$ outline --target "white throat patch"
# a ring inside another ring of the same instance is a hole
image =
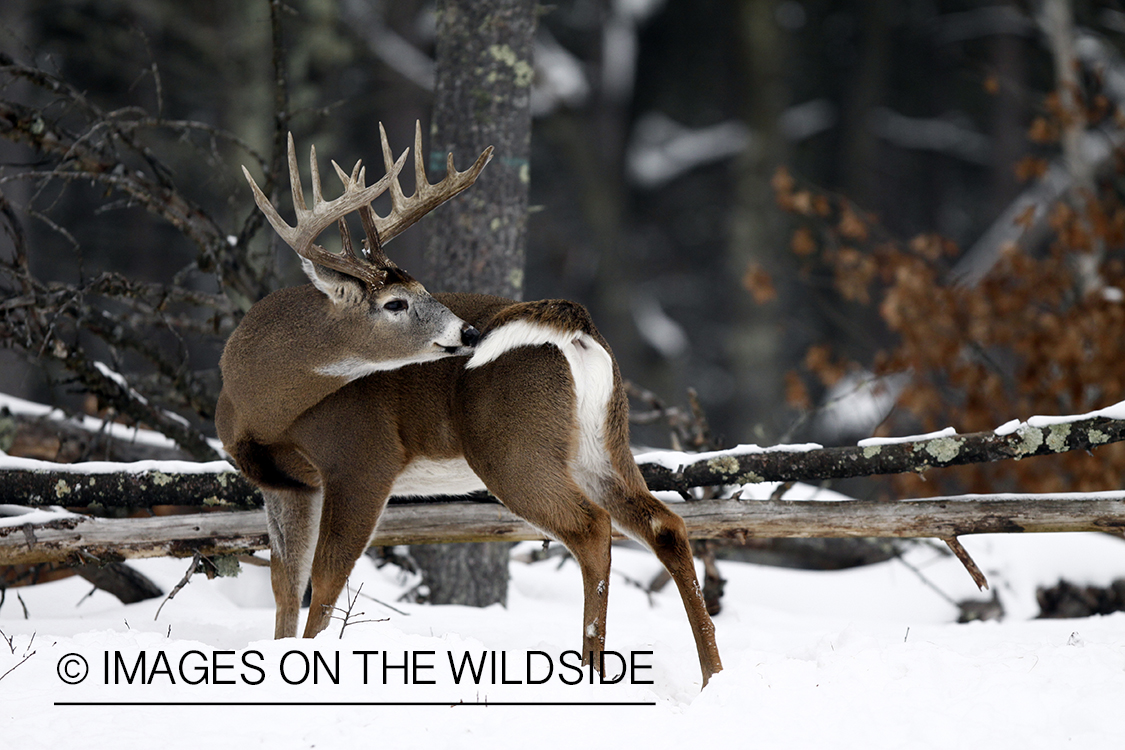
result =
[[[409,358],[372,361],[358,357],[348,357],[315,368],[314,372],[319,375],[330,377],[343,377],[349,382],[376,372],[395,370],[408,365],[433,361],[448,356],[443,352],[436,350],[431,353],[422,354]]]

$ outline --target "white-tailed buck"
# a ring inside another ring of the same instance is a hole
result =
[[[683,521],[649,493],[628,446],[628,404],[615,360],[583,307],[563,300],[522,302],[475,294],[430,294],[386,257],[381,246],[441,203],[471,185],[492,154],[488,148],[467,172],[456,172],[450,154],[446,179],[430,186],[421,163],[420,131],[415,133],[416,192],[406,199],[396,178],[407,154],[394,163],[384,133],[381,138],[387,175],[368,188],[358,163],[350,176],[335,167],[344,185],[343,196],[325,202],[312,152],[313,207],[305,206],[291,137],[288,161],[298,224],[287,225],[247,173],[257,203],[275,229],[299,255],[312,284],[278,291],[254,305],[227,343],[221,362],[223,385],[215,416],[218,434],[241,471],[262,490],[266,503],[271,550],[271,579],[277,607],[275,637],[296,636],[300,600],[311,575],[312,599],[304,636],[321,632],[354,564],[367,547],[389,496],[452,495],[487,489],[509,509],[566,546],[580,565],[584,586],[583,651],[588,663],[604,649],[612,525],[650,547],[675,579],[695,638],[704,684],[721,666],[712,623],[704,606]],[[344,216],[358,210],[368,238],[363,256],[353,252]],[[345,252],[331,253],[313,244],[321,231],[338,221]],[[393,210],[385,219],[371,210],[370,201],[389,189]]]

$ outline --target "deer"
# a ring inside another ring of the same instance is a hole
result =
[[[225,449],[243,475],[263,493],[267,517],[276,638],[296,637],[301,599],[311,580],[311,602],[303,635],[312,638],[328,626],[332,610],[356,561],[370,544],[389,496],[462,495],[485,489],[512,512],[566,547],[580,566],[583,588],[582,663],[595,665],[604,650],[613,527],[651,548],[677,585],[695,641],[704,686],[722,667],[712,622],[705,607],[684,522],[649,491],[629,447],[628,404],[617,362],[583,306],[566,300],[518,301],[480,294],[429,292],[385,255],[382,246],[430,211],[471,185],[492,156],[489,146],[466,172],[458,172],[449,153],[446,178],[430,185],[422,163],[420,126],[416,126],[414,148],[415,192],[407,199],[397,179],[409,149],[394,161],[383,126],[379,127],[386,176],[368,187],[359,161],[350,175],[331,162],[345,189],[336,200],[324,201],[314,147],[310,152],[313,204],[306,208],[292,135],[288,147],[290,181],[297,222],[289,226],[243,166],[257,206],[283,240],[296,252],[311,283],[275,291],[253,305],[227,341],[220,363],[223,384],[216,411],[216,429]],[[367,240],[360,253],[354,251],[345,216],[358,211]],[[335,254],[315,244],[320,232],[337,222],[343,251]],[[388,191],[391,213],[379,217],[370,202]]]

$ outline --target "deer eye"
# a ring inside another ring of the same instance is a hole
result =
[[[408,304],[405,300],[399,299],[393,299],[384,304],[383,307],[386,311],[395,312],[403,311],[408,308]]]

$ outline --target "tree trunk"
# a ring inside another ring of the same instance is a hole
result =
[[[525,0],[443,0],[438,6],[434,107],[431,128],[430,171],[438,176],[445,170],[445,153],[452,152],[459,169],[470,163],[487,145],[495,147],[494,159],[473,188],[434,214],[428,224],[429,237],[424,256],[425,280],[441,291],[487,293],[518,299],[522,298],[528,200],[530,140],[530,87],[532,71],[532,37],[535,26],[535,3]]]
[[[522,298],[528,198],[531,118],[529,105],[536,4],[530,0],[444,0],[438,4],[434,109],[432,121],[430,171],[438,175],[444,168],[444,154],[450,151],[461,169],[490,144],[496,149],[493,160],[473,189],[443,207],[428,223],[429,238],[424,254],[424,281],[435,290],[492,294],[517,299]],[[506,602],[508,543],[416,546],[410,551],[422,572],[431,603],[451,603],[481,606]]]
[[[735,204],[732,209],[727,264],[731,279],[743,279],[753,269],[762,269],[776,279],[788,278],[784,219],[779,214],[770,181],[775,170],[784,160],[785,145],[777,123],[787,103],[785,81],[789,71],[786,41],[778,29],[775,14],[778,3],[747,0],[740,3],[742,54],[747,92],[743,116],[753,135],[745,150],[735,162]],[[781,434],[788,416],[780,386],[788,359],[784,354],[787,320],[794,306],[786,301],[787,291],[783,284],[778,290],[783,298],[768,304],[757,304],[747,289],[740,289],[729,299],[729,331],[727,344],[735,388],[730,407],[735,416],[727,421],[743,430],[732,437],[739,442],[774,442]]]

